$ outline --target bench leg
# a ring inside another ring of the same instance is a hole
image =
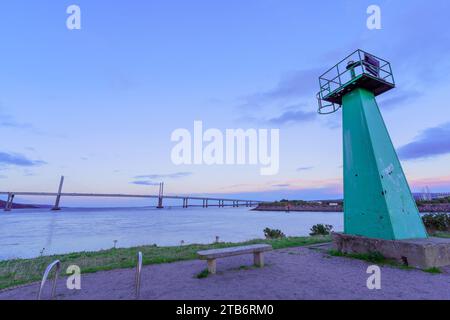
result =
[[[208,270],[209,273],[212,274],[216,274],[216,259],[209,259],[211,260],[207,260]]]
[[[264,253],[262,252],[258,252],[260,253],[254,253],[254,264],[259,267],[264,267]]]

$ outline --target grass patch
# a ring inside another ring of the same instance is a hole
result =
[[[415,270],[415,268],[406,265],[398,262],[394,260],[385,258],[381,253],[375,252],[364,254],[353,253],[351,254],[343,253],[336,250],[331,250],[328,252],[330,256],[339,257],[344,257],[356,259],[380,265],[387,265],[401,269],[406,270]],[[438,274],[442,273],[441,269],[434,267],[426,269],[416,269],[429,273],[434,274]]]
[[[431,235],[431,236],[435,237],[444,238],[450,238],[450,233],[446,232],[436,232]]]
[[[330,250],[329,253],[331,256],[340,257],[346,257],[361,260],[372,263],[382,264],[386,264],[390,261],[389,260],[385,258],[382,254],[378,252],[362,253],[350,253],[352,254],[345,253],[335,250]]]
[[[195,277],[199,279],[207,278],[209,275],[209,271],[206,269],[203,270],[196,275]]]
[[[435,267],[431,267],[433,268],[423,269],[424,273],[425,272],[433,274],[441,274],[442,272],[439,268]]]
[[[289,237],[281,239],[260,239],[237,243],[217,243],[205,245],[194,244],[190,245],[167,247],[158,247],[153,245],[128,248],[121,248],[105,250],[94,252],[83,252],[61,255],[45,256],[32,259],[23,259],[0,261],[0,289],[2,289],[33,282],[40,281],[46,267],[55,260],[60,260],[62,264],[61,272],[61,276],[64,276],[66,268],[71,265],[76,265],[80,267],[83,274],[117,269],[130,268],[135,267],[137,260],[137,252],[141,251],[143,254],[143,265],[159,264],[180,261],[197,259],[197,251],[203,250],[223,248],[242,245],[259,244],[268,244],[272,245],[274,249],[278,249],[323,243],[332,241],[330,236],[316,236],[314,237]]]
[[[394,260],[385,258],[382,254],[378,252],[362,253],[353,253],[349,254],[340,252],[336,250],[331,250],[328,252],[330,256],[341,257],[351,258],[360,260],[379,265],[387,265],[398,268],[406,270],[412,270],[415,268],[400,263]]]

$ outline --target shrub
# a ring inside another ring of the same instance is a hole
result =
[[[333,228],[333,226],[332,225],[316,224],[311,229],[311,231],[310,235],[312,236],[319,235],[329,235],[331,232]]]
[[[446,213],[438,213],[434,214],[427,214],[422,217],[422,219],[427,230],[434,232],[435,231],[450,231],[450,215]]]
[[[279,239],[286,238],[285,234],[282,232],[280,231],[282,230],[274,229],[273,229],[268,228],[264,229],[264,234],[267,240],[268,239]]]
[[[196,278],[200,279],[207,278],[209,274],[209,273],[208,269],[205,269],[203,270],[196,275]]]

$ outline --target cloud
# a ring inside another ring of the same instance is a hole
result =
[[[155,182],[149,181],[139,180],[137,181],[133,181],[129,183],[137,185],[152,186],[157,186],[160,184]]]
[[[138,179],[177,179],[186,177],[192,175],[192,172],[176,172],[178,173],[166,174],[156,174],[142,175],[136,176],[133,178]]]
[[[450,122],[436,127],[426,129],[417,136],[414,141],[401,147],[397,150],[399,157],[403,160],[409,160],[433,157],[450,153]]]
[[[284,75],[273,88],[246,96],[244,99],[244,103],[239,106],[239,111],[244,114],[240,119],[243,121],[249,121],[262,123],[272,125],[281,125],[310,122],[316,119],[317,113],[313,111],[304,111],[299,108],[305,106],[309,108],[310,101],[315,95],[318,90],[318,78],[326,68],[310,68],[307,69],[292,71]],[[261,109],[269,107],[278,110],[282,110],[279,115],[271,118],[262,118],[248,113],[258,109],[258,113]],[[291,106],[286,107],[287,104],[291,104]]]
[[[300,167],[295,170],[298,172],[303,171],[307,171],[312,169],[315,167],[311,166],[306,166],[308,167]]]
[[[337,117],[330,117],[330,116],[326,118],[325,122],[325,126],[330,129],[332,130],[341,129],[342,127],[342,118],[341,116]]]
[[[439,192],[439,190],[443,191],[447,191],[450,187],[450,176],[442,176],[438,177],[424,178],[419,178],[410,180],[410,185],[415,189],[419,190],[424,187],[428,187],[433,188],[433,191],[435,191]]]
[[[0,152],[0,165],[12,165],[16,166],[29,167],[38,166],[46,164],[46,162],[38,160],[32,160],[28,158],[23,155],[14,153],[10,153]]]
[[[239,118],[240,121],[249,122],[254,122],[260,124],[278,126],[289,124],[302,123],[313,121],[316,119],[317,113],[312,111],[312,112],[300,110],[305,107],[310,110],[309,105],[302,103],[298,103],[293,105],[289,106],[283,108],[280,115],[269,118],[256,117],[252,115],[246,115]]]
[[[186,177],[192,175],[192,172],[175,172],[177,173],[167,174],[155,174],[143,175],[135,176],[134,179],[138,179],[129,183],[137,185],[153,186],[157,186],[161,183],[153,181],[155,180],[172,179],[178,179]]]
[[[231,189],[238,188],[245,188],[250,187],[253,185],[251,184],[235,184],[233,185],[226,186],[224,187],[220,187],[219,190]]]
[[[42,130],[30,123],[27,123],[19,122],[12,117],[12,116],[0,113],[0,128],[3,128],[15,130],[22,130],[32,134],[46,136],[48,136],[56,138],[67,138],[67,134],[60,134],[50,133]],[[27,147],[28,150],[32,151],[30,147]]]
[[[2,114],[1,116],[0,114],[0,127],[5,127],[23,129],[33,129],[33,126],[30,124],[26,123],[22,123],[18,122],[12,117],[11,116]]]
[[[393,109],[396,107],[401,106],[406,103],[413,100],[417,99],[423,95],[423,94],[417,91],[413,90],[399,90],[401,91],[396,91],[396,94],[387,98],[383,99],[380,100],[379,105],[382,109]]]
[[[265,183],[244,184],[240,185],[236,185],[220,188],[220,193],[227,193],[231,194],[238,193],[245,193],[249,192],[253,193],[264,192],[268,192],[276,190],[279,188],[286,188],[287,190],[296,191],[306,190],[321,189],[333,190],[337,193],[342,193],[342,178],[334,178],[330,179],[309,180],[305,179],[293,179],[273,181]]]
[[[276,184],[271,186],[274,186],[272,187],[282,188],[286,188],[290,187],[290,184]]]
[[[318,78],[323,72],[324,68],[313,68],[309,69],[301,70],[297,71],[293,71],[283,76],[275,88],[266,92],[261,94],[261,96],[267,99],[289,98],[296,97],[300,97],[313,94],[318,88]]]
[[[393,52],[390,56],[397,61],[397,65],[413,72],[423,84],[432,80],[432,86],[437,85],[437,82],[446,83],[448,78],[448,71],[450,66],[447,62],[450,51],[450,44],[448,32],[442,28],[442,21],[446,18],[448,10],[448,1],[444,0],[436,0],[431,7],[427,2],[417,2],[414,6],[406,7],[398,2],[398,5],[402,10],[405,9],[395,22],[393,26],[393,32],[390,37],[391,42],[389,46]]]
[[[261,105],[272,101],[314,96],[318,88],[318,78],[326,68],[311,68],[302,70],[292,71],[281,77],[278,83],[272,89],[250,95],[245,98],[245,103],[240,107],[260,107]]]
[[[24,173],[23,177],[24,176],[27,177],[36,176],[36,174],[32,173]]]
[[[307,112],[300,110],[296,111],[289,111],[285,112],[279,116],[274,118],[269,119],[267,122],[272,123],[270,124],[281,125],[291,123],[298,123],[311,121],[315,119],[317,114],[315,113],[317,112]]]

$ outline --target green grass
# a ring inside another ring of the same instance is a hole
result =
[[[239,268],[239,270],[249,270],[252,268],[249,266],[241,265]]]
[[[196,275],[195,277],[199,279],[207,278],[209,274],[209,273],[208,269],[205,269],[203,270]]]
[[[400,263],[394,260],[389,259],[385,258],[382,254],[378,252],[364,253],[344,253],[334,250],[328,252],[330,256],[341,257],[351,258],[360,260],[379,265],[387,265],[401,269],[408,270],[413,270],[414,268]]]
[[[240,243],[218,243],[206,245],[200,245],[196,244],[190,245],[170,247],[145,246],[130,248],[122,248],[105,250],[94,252],[83,252],[41,257],[32,259],[23,259],[0,261],[0,289],[16,286],[33,282],[40,281],[46,267],[55,260],[60,260],[62,264],[61,275],[65,275],[65,270],[71,265],[78,265],[81,269],[82,273],[91,273],[102,271],[135,267],[137,259],[137,252],[141,251],[143,254],[143,265],[166,263],[180,261],[197,259],[197,251],[211,249],[222,248],[240,245],[261,244],[270,244],[276,249],[295,247],[327,242],[331,241],[330,236],[317,236],[313,237],[291,237],[274,240],[257,239]]]
[[[414,270],[415,268],[402,264],[394,260],[385,258],[381,253],[375,252],[364,254],[359,254],[355,253],[349,254],[340,252],[336,250],[331,250],[328,252],[330,256],[351,258],[361,260],[368,262],[373,263],[380,265],[387,265],[398,268],[406,270]],[[434,267],[426,269],[418,269],[425,272],[433,274],[438,274],[442,273],[441,269]]]
[[[380,253],[376,252],[366,253],[343,253],[339,251],[335,250],[330,250],[329,253],[331,256],[351,258],[361,260],[368,262],[380,264],[387,264],[391,262]]]
[[[436,232],[431,235],[435,237],[446,238],[450,238],[450,233],[448,232]]]
[[[439,274],[443,272],[439,269],[440,268],[434,267],[426,269],[425,269],[422,271],[433,274]]]

